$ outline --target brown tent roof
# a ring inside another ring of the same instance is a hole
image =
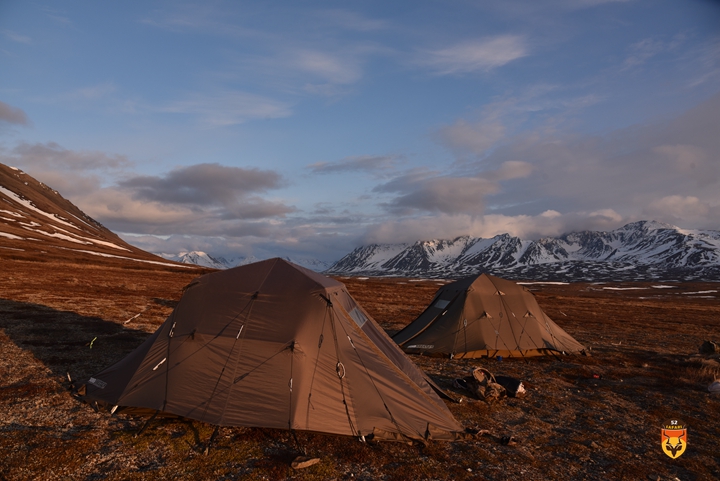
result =
[[[392,337],[405,352],[445,355],[461,358],[490,357],[498,356],[513,357],[535,356],[555,352],[571,353],[584,351],[584,347],[557,325],[542,311],[534,297],[527,289],[513,282],[486,274],[482,274],[445,285],[439,289],[430,305],[417,319]]]
[[[290,429],[358,436],[374,435],[382,439],[456,439],[464,431],[418,369],[365,311],[351,297],[342,283],[280,259],[265,261],[201,276],[189,285],[175,310],[155,333],[126,358],[92,377],[87,385],[87,399],[119,406],[129,412],[172,414],[218,425]]]

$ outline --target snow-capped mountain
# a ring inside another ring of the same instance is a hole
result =
[[[225,256],[212,255],[202,251],[191,251],[189,252],[181,252],[177,254],[167,253],[158,253],[157,255],[167,259],[182,263],[218,269],[225,269],[255,262],[259,260],[253,256],[223,257]]]
[[[326,262],[315,258],[291,257],[282,257],[286,260],[300,266],[316,272],[324,272],[334,263],[330,262]]]
[[[454,278],[485,272],[494,273],[513,278],[529,278],[553,280],[629,280],[655,279],[678,280],[720,280],[720,231],[702,230],[684,230],[674,226],[652,221],[638,221],[609,232],[584,231],[531,241],[504,234],[487,239],[464,236],[451,240],[418,241],[412,244],[376,244],[360,247],[341,259],[328,269],[329,274]]]
[[[111,231],[87,215],[56,191],[17,168],[0,164],[0,257],[11,257],[16,259],[49,260],[54,258],[81,262],[104,263],[125,263],[129,261],[182,267],[128,244]]]
[[[262,260],[254,256],[240,256],[230,257],[217,255],[213,255],[200,251],[192,251],[190,252],[182,252],[178,254],[171,254],[165,253],[157,254],[165,258],[186,264],[190,264],[219,269],[226,269],[248,264]],[[284,257],[284,259],[317,272],[325,271],[331,264],[314,258],[296,258]]]

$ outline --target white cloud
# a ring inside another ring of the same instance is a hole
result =
[[[536,84],[517,92],[507,94],[487,104],[475,115],[478,120],[469,121],[464,118],[458,119],[455,123],[437,129],[434,137],[438,142],[452,151],[459,161],[471,161],[483,158],[499,147],[518,140],[516,133],[524,131],[539,137],[555,133],[561,125],[571,123],[579,112],[602,101],[602,96],[595,94],[576,95],[572,94],[563,95],[565,89],[555,85],[545,84]],[[543,123],[531,130],[530,122],[538,123],[538,119],[545,119]]]
[[[352,87],[364,77],[364,64],[369,57],[376,53],[376,48],[360,44],[348,44],[347,41],[325,42],[319,45],[312,41],[300,41],[293,42],[285,40],[267,41],[266,52],[260,54],[256,52],[250,53],[239,51],[223,76],[256,83],[264,90],[269,88],[287,95],[303,97],[308,94],[326,97],[336,97],[346,95],[352,91]]]
[[[334,9],[320,12],[318,16],[324,24],[334,25],[346,29],[361,32],[369,32],[387,29],[389,26],[389,22],[385,20],[370,18],[356,12],[350,10]]]
[[[686,225],[689,223],[696,225],[700,225],[707,224],[708,216],[715,213],[716,221],[720,219],[716,216],[720,210],[720,203],[713,205],[707,202],[701,201],[698,197],[692,196],[670,195],[652,201],[644,208],[643,213],[647,216],[653,218],[661,218],[670,223],[678,225]]]
[[[41,8],[42,12],[49,18],[58,23],[68,26],[72,26],[73,22],[67,16],[66,12],[62,11],[46,6]]]
[[[103,98],[116,91],[116,86],[111,82],[107,82],[79,89],[72,93],[70,96],[84,99],[91,100]]]
[[[387,156],[377,156],[365,155],[345,158],[335,162],[319,162],[311,164],[307,166],[313,173],[326,174],[353,172],[357,172],[378,173],[394,169],[401,161],[401,157],[389,155]]]
[[[203,206],[222,205],[234,205],[239,199],[281,187],[284,183],[281,175],[274,171],[254,168],[245,168],[224,166],[216,163],[205,163],[176,168],[162,176],[142,175],[132,176],[118,182],[119,186],[133,193],[137,198],[171,204]]]
[[[67,198],[73,199],[78,195],[83,195],[99,189],[102,183],[102,177],[106,175],[121,176],[128,169],[133,168],[133,163],[126,157],[122,155],[111,155],[98,151],[76,151],[67,149],[54,142],[32,144],[22,142],[9,151],[0,151],[0,162],[10,165],[16,165],[59,192]]]
[[[693,65],[695,66],[694,71],[696,75],[688,84],[689,87],[694,88],[706,84],[714,79],[720,77],[720,37],[716,37],[699,46],[694,53],[697,57]]]
[[[624,217],[612,209],[601,209],[588,213],[587,216],[594,221],[603,221],[611,224],[612,225],[617,225],[623,222]]]
[[[262,96],[238,91],[222,91],[214,94],[196,93],[188,94],[184,99],[171,102],[157,109],[161,112],[196,115],[203,124],[212,127],[230,126],[243,123],[249,120],[260,119],[282,118],[292,115],[292,111],[289,105],[283,102]]]
[[[183,34],[201,33],[222,42],[229,59],[223,69],[213,75],[225,80],[236,78],[245,85],[253,84],[265,91],[269,88],[296,95],[310,94],[331,97],[347,94],[348,87],[361,79],[364,72],[363,65],[366,58],[380,49],[376,44],[350,38],[348,32],[374,32],[386,28],[385,20],[373,19],[352,11],[340,9],[320,10],[287,6],[280,12],[273,7],[257,6],[251,7],[242,4],[224,5],[206,4],[178,4],[166,9],[157,10],[142,20],[144,24]],[[192,105],[183,104],[172,104],[173,110],[198,110]],[[218,124],[227,123],[227,117],[220,117]],[[244,113],[229,118],[244,118]],[[271,115],[263,118],[276,118]]]
[[[29,125],[29,121],[25,112],[21,109],[12,106],[4,102],[0,101],[0,121],[6,122],[11,124],[24,125]]]
[[[584,212],[563,214],[556,211],[547,211],[537,215],[516,215],[488,214],[480,216],[474,216],[466,214],[453,215],[445,214],[429,216],[412,217],[380,223],[369,228],[362,239],[363,243],[390,243],[413,242],[418,240],[449,239],[464,235],[487,238],[506,233],[525,239],[534,239],[558,236],[571,231],[584,230],[606,230],[615,228],[634,219],[613,216],[609,218],[610,210],[601,215],[597,213],[589,214]]]
[[[411,212],[417,210],[448,213],[466,212],[472,214],[481,214],[484,210],[484,200],[487,195],[497,192],[498,187],[495,183],[479,177],[433,177],[422,181],[418,184],[411,184],[403,187],[404,191],[400,190],[402,194],[389,203],[389,208],[396,212]]]
[[[374,188],[374,192],[398,194],[395,198],[384,204],[387,209],[397,214],[408,214],[419,211],[436,212],[447,214],[460,214],[481,215],[485,209],[485,198],[501,190],[501,182],[530,176],[534,166],[526,162],[513,160],[504,162],[496,169],[480,172],[473,175],[442,175],[437,172],[415,170],[400,176]]]
[[[9,30],[2,30],[3,35],[9,39],[14,42],[26,44],[32,44],[32,38],[17,33]]]
[[[121,189],[110,187],[75,193],[71,199],[80,206],[89,215],[104,224],[125,230],[121,227],[130,227],[137,232],[155,232],[172,233],[166,231],[167,226],[174,226],[187,225],[198,218],[201,214],[189,207],[144,200],[145,199],[134,199],[131,192]]]
[[[720,174],[720,170],[718,164],[718,159],[711,159],[707,152],[702,148],[696,145],[690,145],[677,144],[673,145],[663,145],[653,148],[653,152],[660,154],[666,158],[671,162],[669,166],[679,173],[696,180],[698,186],[706,186],[716,183]]]
[[[467,41],[445,48],[421,52],[417,60],[418,64],[428,67],[440,75],[459,74],[477,71],[487,71],[504,65],[514,60],[527,56],[529,53],[524,37],[516,35],[502,35],[499,36]]]
[[[38,143],[32,144],[22,142],[9,152],[6,158],[35,170],[49,170],[54,169],[59,171],[84,172],[96,170],[119,169],[127,168],[133,165],[125,155],[111,155],[98,151],[75,151],[67,149],[54,142]]]
[[[629,127],[602,135],[570,135],[531,133],[509,139],[482,160],[482,165],[497,169],[505,162],[519,159],[533,166],[532,174],[503,184],[504,189],[487,201],[499,205],[519,205],[536,212],[552,209],[564,212],[570,204],[574,210],[590,212],[610,207],[623,215],[639,214],[648,203],[660,196],[674,195],[693,196],[712,204],[720,200],[720,140],[716,127],[720,121],[720,95],[716,95],[675,119],[668,122]],[[506,209],[502,212],[517,212]]]
[[[292,53],[292,64],[301,71],[308,73],[325,81],[331,84],[349,84],[354,83],[360,79],[362,75],[362,71],[357,58],[315,50],[299,50]]]
[[[0,152],[0,162],[11,165],[16,165],[59,192],[95,219],[112,229],[121,231],[170,235],[180,233],[216,235],[266,232],[273,219],[281,218],[297,209],[280,199],[267,198],[267,192],[284,187],[285,181],[281,175],[271,170],[222,166],[218,164],[199,164],[178,168],[162,175],[137,175],[132,172],[134,164],[125,157],[90,151],[73,151],[51,142],[44,144],[20,144],[8,152]],[[103,179],[111,179],[114,185],[103,185]]]
[[[496,171],[492,171],[483,175],[490,180],[498,182],[508,180],[525,178],[531,175],[534,168],[534,166],[527,162],[515,160],[510,160],[502,163]]]
[[[496,120],[486,121],[482,121],[475,123],[469,123],[462,119],[458,119],[453,125],[445,127],[439,130],[438,135],[442,142],[456,149],[481,155],[501,140],[505,138],[506,132],[506,127],[500,122]]]
[[[161,8],[155,9],[147,16],[138,21],[142,24],[178,33],[199,32],[207,35],[220,36],[228,38],[262,38],[269,35],[260,29],[242,26],[243,19],[248,17],[245,5],[237,4],[235,8],[214,2],[201,2],[197,3],[181,2],[170,3],[168,8]]]
[[[623,69],[628,69],[645,64],[651,58],[665,51],[668,47],[665,43],[659,40],[651,38],[646,38],[630,46],[630,53],[623,63]]]
[[[375,187],[375,192],[383,195],[383,205],[395,216],[393,220],[370,225],[364,240],[370,242],[402,242],[434,237],[447,238],[466,234],[484,237],[506,232],[522,237],[553,236],[571,231],[589,229],[611,230],[629,222],[643,219],[656,220],[688,228],[720,229],[720,139],[716,127],[720,122],[720,95],[716,95],[673,120],[662,123],[633,126],[602,135],[562,135],[551,129],[545,131],[541,128],[526,134],[509,136],[474,163],[455,164],[464,172],[415,170]],[[456,140],[452,147],[472,144]]]
[[[540,216],[546,218],[550,219],[555,218],[562,216],[563,215],[559,212],[554,210],[548,210],[540,214]]]

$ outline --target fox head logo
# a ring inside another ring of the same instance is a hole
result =
[[[664,423],[661,430],[661,445],[663,452],[673,459],[675,459],[683,454],[686,450],[688,437],[687,432],[687,427],[679,421],[675,420],[671,420],[671,421]]]

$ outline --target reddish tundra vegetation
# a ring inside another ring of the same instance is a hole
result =
[[[8,250],[0,253],[0,417],[0,480],[61,479],[368,479],[667,479],[720,479],[720,400],[706,389],[720,374],[719,354],[698,354],[703,340],[720,340],[720,283],[527,284],[547,314],[590,351],[591,356],[460,360],[414,356],[413,360],[445,389],[466,400],[448,405],[457,420],[469,428],[486,430],[469,441],[420,444],[363,443],[353,438],[252,428],[221,428],[208,448],[214,426],[183,419],[158,419],[146,425],[143,418],[99,412],[73,394],[72,388],[133,350],[166,319],[181,296],[183,287],[206,270],[112,259],[41,257]],[[410,322],[426,307],[441,282],[435,280],[339,278],[358,302],[391,334]],[[452,386],[453,379],[468,375],[475,366],[523,380],[528,394],[490,403],[474,399]],[[661,451],[661,425],[668,419],[679,419],[688,425],[688,450],[675,460]],[[289,462],[303,454],[321,459],[318,464],[296,471]]]

